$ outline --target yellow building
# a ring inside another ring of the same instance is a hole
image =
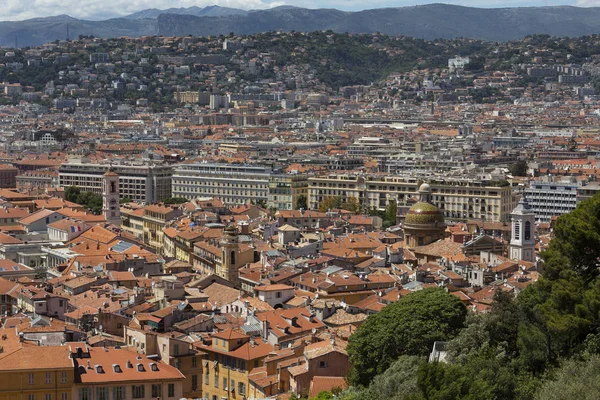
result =
[[[211,339],[197,346],[198,350],[207,354],[203,360],[202,393],[204,398],[211,400],[240,400],[250,397],[250,387],[249,376],[254,369],[262,366],[264,358],[268,356],[274,349],[273,345],[263,342],[260,338],[252,339],[241,330],[229,329],[222,332],[212,335]]]
[[[47,347],[27,346],[6,354],[0,354],[0,400],[71,400],[71,395],[74,382],[74,365],[69,353],[68,347],[62,346]]]
[[[305,197],[307,204],[308,202],[308,175],[304,174],[274,174],[269,177],[269,184],[268,182],[269,191],[267,204],[268,208],[274,208],[278,210],[292,210],[297,209],[298,198],[301,196]]]
[[[183,91],[181,92],[175,92],[174,97],[175,97],[175,101],[179,103],[184,103],[195,104],[199,102],[199,92],[197,91]]]
[[[143,221],[144,209],[140,207],[141,208],[135,208],[127,205],[123,205],[120,209],[121,223],[121,229],[131,234],[137,238],[143,241],[144,233],[144,226]]]
[[[143,223],[143,230],[144,242],[148,244],[153,249],[162,254],[162,250],[164,239],[164,234],[163,230],[166,226],[167,222],[174,219],[182,214],[182,211],[178,209],[162,205],[151,205],[144,208]]]
[[[517,202],[511,186],[499,181],[488,181],[465,178],[452,178],[438,177],[429,179],[431,194],[431,203],[438,208],[446,219],[463,220],[477,219],[486,221],[501,222],[509,220],[511,211],[516,207]],[[332,172],[327,174],[308,178],[308,205],[310,209],[317,209],[325,198],[339,196],[344,203],[353,197],[364,209],[376,209],[383,212],[391,201],[395,201],[398,206],[406,206],[411,205],[411,200],[418,195],[418,189],[423,181],[415,177],[368,175],[361,175],[354,173],[338,173]]]

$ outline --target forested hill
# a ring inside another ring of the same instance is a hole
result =
[[[379,32],[390,35],[403,35],[427,39],[463,37],[496,41],[504,41],[518,39],[531,34],[549,34],[553,36],[576,36],[596,33],[600,32],[600,8],[554,7],[539,7],[486,9],[440,4],[431,4],[420,6],[366,10],[358,12],[346,12],[333,9],[321,9],[313,10],[291,7],[280,7],[268,10],[253,11],[245,15],[231,15],[220,17],[201,17],[190,15],[161,14],[158,18],[158,32],[163,35],[203,35],[226,34],[233,32],[237,34],[250,34],[272,30],[299,31],[332,30],[336,32],[365,33]]]
[[[581,36],[600,32],[600,8],[582,8],[566,6],[485,9],[442,4],[430,4],[419,6],[365,10],[357,12],[349,12],[332,9],[309,9],[285,6],[264,10],[247,11],[218,7],[207,7],[203,9],[195,7],[163,10],[149,9],[128,16],[100,21],[89,21],[63,16],[40,18],[22,21],[0,22],[0,46],[32,46],[66,38],[68,32],[71,39],[81,35],[103,37],[158,35],[171,36],[197,35],[242,34],[250,34],[275,30],[307,32],[321,30],[332,30],[336,32],[363,33],[379,32],[390,35],[403,35],[426,39],[451,38],[461,37],[497,41],[505,41],[519,39],[532,34],[548,34],[554,36]]]

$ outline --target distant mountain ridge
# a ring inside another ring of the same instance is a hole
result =
[[[76,38],[80,35],[93,35],[99,37],[162,35],[166,36],[236,34],[250,34],[274,30],[297,31],[332,30],[336,32],[365,33],[379,32],[390,35],[403,35],[426,39],[463,37],[495,41],[515,40],[531,34],[547,34],[555,36],[577,36],[600,33],[600,8],[581,8],[569,6],[508,8],[485,9],[442,4],[430,4],[410,7],[375,9],[353,12],[342,11],[335,9],[309,9],[286,6],[263,10],[248,11],[218,6],[143,10],[127,16],[100,21],[90,21],[73,18],[65,15],[19,21],[0,22],[0,46],[13,46],[16,38],[19,46],[32,46],[66,38],[67,26],[70,38]]]
[[[247,15],[248,11],[244,10],[213,5],[202,8],[200,7],[194,6],[187,8],[171,8],[163,10],[153,8],[144,10],[128,15],[122,18],[135,20],[136,19],[157,19],[162,14],[190,15],[197,16],[218,17],[232,15]]]

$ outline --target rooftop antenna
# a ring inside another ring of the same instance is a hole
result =
[[[18,36],[15,36],[15,49],[19,48],[18,47]]]
[[[71,40],[69,38],[69,25],[67,22],[66,27],[66,41],[67,41]]]

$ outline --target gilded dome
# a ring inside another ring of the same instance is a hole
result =
[[[437,223],[439,227],[444,226],[444,218],[442,212],[434,205],[430,203],[421,201],[416,203],[411,207],[407,213],[404,221],[404,225],[418,225],[433,224]]]

